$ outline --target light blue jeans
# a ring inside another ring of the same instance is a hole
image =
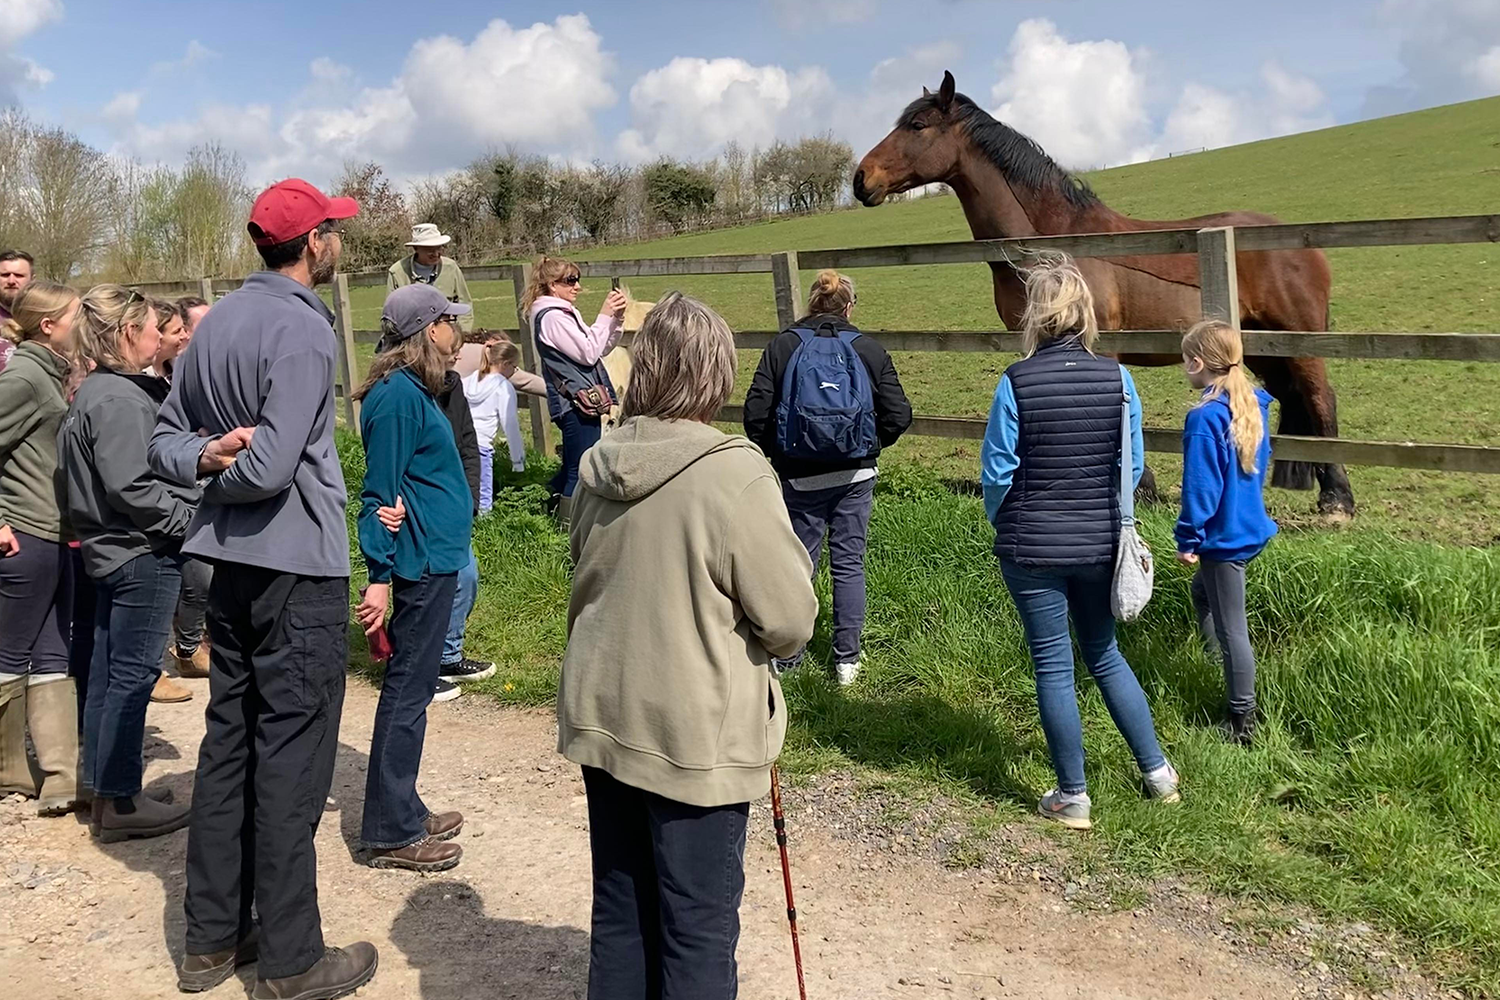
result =
[[[488,513],[492,508],[493,504],[494,482],[493,471],[494,449],[489,447],[479,446],[480,468],[479,508],[481,513]]]
[[[457,573],[457,581],[452,608],[440,663],[444,665],[456,664],[462,660],[467,619],[477,601],[478,571],[476,555],[471,543],[469,563]]]
[[[1072,638],[1069,627],[1070,614],[1080,651],[1117,728],[1125,738],[1143,775],[1166,764],[1143,690],[1116,643],[1115,620],[1110,609],[1112,568],[1109,564],[1030,568],[1002,559],[1000,569],[1022,620],[1034,667],[1039,712],[1060,791],[1074,794],[1086,791],[1081,720],[1077,702]]]

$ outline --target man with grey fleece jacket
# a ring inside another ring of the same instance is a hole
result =
[[[204,316],[178,365],[149,450],[154,471],[183,485],[211,473],[182,551],[217,565],[209,593],[208,624],[212,647],[211,695],[195,781],[186,870],[186,955],[179,971],[179,986],[193,992],[211,989],[252,958],[252,903],[259,914],[257,997],[341,996],[373,978],[378,956],[364,941],[345,949],[324,947],[317,898],[314,836],[330,790],[344,691],[349,613],[349,549],[345,516],[346,492],[333,436],[335,343],[330,311],[311,289],[332,279],[342,245],[337,223],[358,213],[353,199],[327,197],[307,182],[293,179],[274,185],[255,200],[248,229],[268,269],[254,274]]]

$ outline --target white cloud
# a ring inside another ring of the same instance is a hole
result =
[[[791,72],[778,65],[756,66],[737,58],[704,59],[678,56],[665,66],[646,72],[630,90],[631,127],[617,138],[617,150],[623,158],[637,163],[662,155],[701,159],[715,154],[732,138],[745,147],[764,146],[781,136],[792,136],[814,129],[832,104],[833,86],[826,72],[818,67]]]
[[[246,156],[253,180],[262,181],[294,173],[317,179],[329,179],[346,160],[374,158],[397,177],[451,168],[488,149],[513,143],[547,151],[569,150],[594,143],[593,113],[617,101],[609,80],[615,62],[584,14],[518,28],[496,18],[468,42],[451,36],[426,37],[414,43],[399,74],[381,86],[357,87],[352,70],[324,56],[311,62],[307,87],[287,107],[217,106],[202,109],[196,117],[152,125],[133,123],[118,129],[118,151],[150,160],[175,161],[189,146],[216,140]]]
[[[1198,83],[1188,83],[1165,123],[1152,155],[1158,155],[1202,147],[1212,148],[1327,127],[1335,123],[1324,92],[1312,79],[1290,72],[1272,61],[1261,68],[1261,90],[1230,93]]]
[[[959,63],[962,57],[962,47],[955,42],[938,42],[914,48],[901,55],[883,60],[872,69],[865,84],[853,98],[841,103],[837,132],[851,142],[857,157],[875,144],[890,130],[899,112],[921,95],[923,87],[936,89],[945,70]]]
[[[771,5],[777,16],[786,27],[796,29],[821,25],[840,25],[860,22],[873,17],[880,5],[880,0],[771,0]]]
[[[61,0],[0,0],[0,105],[14,105],[19,103],[19,91],[47,86],[54,78],[52,71],[15,52],[16,46],[42,28],[62,18],[64,12]]]
[[[101,113],[106,119],[114,121],[129,121],[134,119],[139,111],[144,93],[138,90],[119,93],[101,108]]]
[[[1081,168],[1131,161],[1148,157],[1151,145],[1146,76],[1143,66],[1145,54],[1112,40],[1069,42],[1049,19],[1031,19],[1020,23],[1012,39],[1005,71],[991,91],[997,117],[1035,139],[1065,166]]]
[[[182,56],[174,60],[159,61],[153,64],[150,71],[152,75],[165,76],[187,71],[219,57],[219,53],[207,47],[197,40],[189,40]]]
[[[1389,84],[1369,89],[1362,112],[1370,117],[1500,94],[1500,3],[1495,0],[1383,0],[1377,11],[1377,21],[1399,40],[1398,58],[1404,70],[1401,77]]]

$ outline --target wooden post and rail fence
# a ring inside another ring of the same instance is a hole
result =
[[[760,349],[797,319],[803,304],[799,270],[808,270],[1022,261],[1031,253],[1048,249],[1082,257],[1194,254],[1198,257],[1203,317],[1238,317],[1237,254],[1274,250],[1500,242],[1500,215],[1471,216],[1191,229],[898,245],[776,253],[579,262],[584,278],[619,278],[766,273],[771,276],[779,330],[737,332],[735,341],[740,349]],[[1310,357],[1500,362],[1500,333],[1291,332],[1244,330],[1246,356]],[[1500,474],[1500,447],[1282,436],[1272,438],[1277,459],[1459,472]],[[347,424],[354,426],[358,410],[349,392],[358,382],[355,346],[378,341],[378,331],[356,331],[353,326],[349,288],[385,285],[384,270],[337,275],[332,296],[339,364],[336,388]],[[867,331],[892,352],[1018,352],[1021,338],[1016,333],[969,331]],[[1181,331],[1132,331],[1101,333],[1099,349],[1106,353],[1177,354]],[[986,420],[966,417],[917,415],[910,433],[952,439],[982,439]],[[143,293],[165,295],[197,294],[209,301],[239,286],[240,279],[202,279],[136,284]],[[465,267],[468,281],[512,281],[518,306],[531,271],[528,263]],[[551,429],[542,400],[529,400],[533,443],[542,454],[551,452]],[[1145,446],[1150,451],[1175,452],[1181,447],[1179,428],[1145,428]],[[541,371],[530,335],[517,336],[527,370]],[[720,412],[724,423],[739,423],[740,407],[730,406]],[[525,332],[528,324],[518,315],[517,328]]]

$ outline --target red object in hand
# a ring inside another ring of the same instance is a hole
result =
[[[384,624],[382,624],[372,633],[367,636],[370,657],[373,662],[384,662],[392,655],[393,647]]]

